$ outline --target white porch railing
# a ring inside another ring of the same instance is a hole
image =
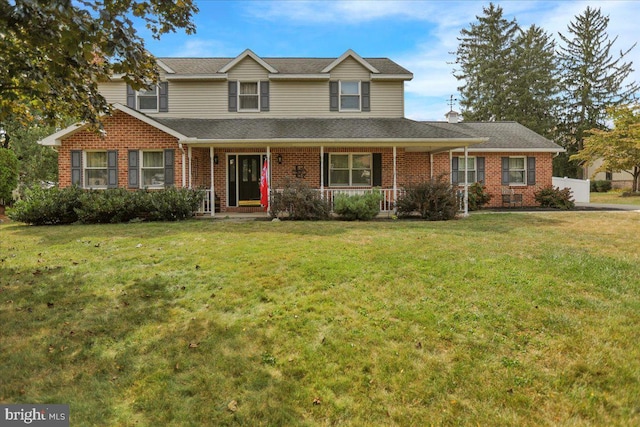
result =
[[[352,195],[361,194],[365,194],[372,191],[371,189],[324,189],[324,198],[328,201],[332,212],[335,205],[333,205],[334,197],[338,194]],[[380,212],[393,212],[395,208],[394,189],[380,189],[382,196],[380,203]],[[211,197],[213,192],[209,189],[205,189],[205,196],[197,213],[206,215],[212,212],[212,207],[215,207],[215,201],[212,203]],[[458,207],[460,212],[464,212],[464,192],[458,189],[457,193]],[[396,192],[397,197],[401,197],[403,190],[401,189],[397,189]],[[273,191],[279,191],[277,189]]]

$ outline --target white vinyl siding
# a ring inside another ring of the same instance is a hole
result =
[[[99,91],[105,98],[107,102],[111,104],[118,103],[127,106],[126,88],[126,84],[122,81],[110,81],[108,82],[99,83],[98,86]]]

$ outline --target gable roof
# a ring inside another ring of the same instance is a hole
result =
[[[217,72],[226,73],[243,60],[248,57],[252,59],[264,68],[271,73],[277,73],[278,71],[249,49],[247,49],[223,67]]]
[[[326,73],[330,72],[334,68],[341,63],[346,59],[350,57],[352,58],[365,68],[369,70],[372,73],[376,73],[376,74],[380,73],[376,68],[372,66],[369,62],[365,60],[356,53],[353,50],[349,49],[342,55],[335,60],[330,64],[324,68],[321,72]]]
[[[156,58],[175,73],[171,76],[180,75],[221,75],[225,73],[235,64],[248,56],[262,60],[261,65],[273,73],[288,74],[326,74],[325,69],[334,67],[339,58],[272,57],[258,57],[250,51],[246,52],[235,58],[221,57],[199,58],[187,58],[165,57]],[[404,75],[412,79],[412,73],[388,58],[362,58],[358,57],[368,65],[367,69],[373,73],[388,75]],[[347,55],[355,58],[353,55]]]
[[[564,152],[565,150],[561,146],[514,121],[496,122],[462,122],[458,123],[438,122],[433,122],[429,121],[424,123],[443,129],[456,131],[472,137],[480,137],[489,138],[486,142],[474,146],[469,149],[473,151],[528,152]]]

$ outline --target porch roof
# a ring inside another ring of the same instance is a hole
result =
[[[452,149],[487,142],[487,137],[472,136],[450,129],[443,129],[433,125],[404,118],[309,118],[287,119],[262,119],[258,118],[240,119],[199,119],[177,118],[153,118],[159,123],[187,137],[182,143],[222,146],[242,144],[287,145],[291,146],[328,145],[362,144],[392,146],[421,147],[427,151]]]

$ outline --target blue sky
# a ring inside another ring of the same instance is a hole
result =
[[[460,83],[452,76],[454,56],[449,53],[456,50],[461,29],[469,27],[489,1],[433,1],[341,0],[307,1],[300,0],[272,1],[267,0],[255,1],[195,0],[201,11],[194,17],[198,33],[188,36],[182,32],[166,35],[159,41],[153,40],[145,29],[139,28],[149,50],[156,56],[206,57],[217,56],[234,57],[248,48],[260,56],[338,57],[348,49],[352,49],[364,57],[388,57],[414,73],[414,79],[406,84],[406,117],[419,120],[444,120],[450,95],[456,96]],[[640,18],[640,1],[493,1],[502,7],[507,18],[515,18],[523,28],[535,23],[557,38],[558,31],[567,35],[567,25],[589,5],[601,9],[610,19],[608,31],[611,38],[619,36],[614,48],[626,50],[640,39],[636,21]],[[640,69],[640,45],[626,57]],[[635,71],[632,78],[640,82],[640,72]]]

